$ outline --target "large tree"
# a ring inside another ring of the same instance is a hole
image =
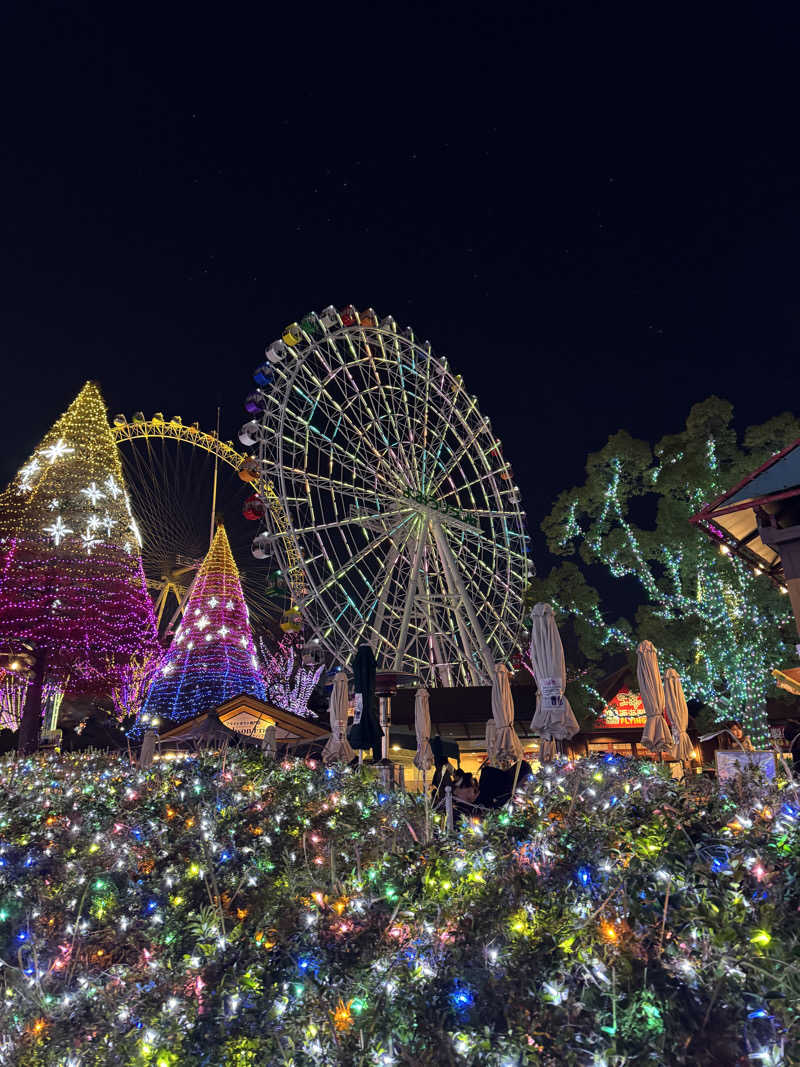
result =
[[[132,660],[157,650],[155,622],[141,562],[138,531],[131,510],[121,464],[100,389],[89,381],[47,434],[0,499],[0,647],[14,651],[23,646],[32,651],[33,662],[20,729],[20,751],[36,748],[41,712],[41,692],[46,683],[70,693],[107,694],[127,678]]]
[[[585,484],[562,493],[542,526],[552,553],[569,559],[530,586],[528,601],[547,599],[574,622],[586,657],[596,661],[605,651],[632,650],[640,639],[651,639],[659,651],[661,667],[678,669],[688,698],[697,698],[713,709],[716,719],[741,718],[757,744],[767,737],[766,699],[774,684],[770,670],[784,661],[790,643],[791,619],[786,600],[770,581],[737,559],[723,554],[689,522],[690,516],[800,434],[800,421],[785,413],[736,437],[731,404],[714,397],[692,408],[683,431],[663,438],[654,448],[622,431],[612,436],[604,448],[588,457]],[[599,566],[625,584],[623,596],[638,599],[634,627],[625,617],[612,622],[586,572]]]

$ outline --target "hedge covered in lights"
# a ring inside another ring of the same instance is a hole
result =
[[[510,810],[462,823],[449,839],[435,818],[426,842],[424,802],[403,793],[384,794],[371,775],[327,770],[299,762],[276,765],[259,754],[168,763],[141,774],[116,757],[76,755],[0,763],[0,1064],[95,1065],[418,1064],[558,1065],[800,1063],[796,1050],[800,992],[800,808],[792,787],[748,781],[726,795],[704,778],[676,784],[651,766],[611,758],[557,766],[533,778]]]

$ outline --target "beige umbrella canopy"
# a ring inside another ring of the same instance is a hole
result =
[[[555,620],[552,606],[546,603],[537,603],[532,610],[532,620],[530,654],[537,687],[536,709],[531,726],[544,742],[571,739],[579,730],[579,726],[569,703],[564,694],[566,683],[566,672],[562,641]],[[542,747],[543,758],[548,758],[554,746],[545,743]]]
[[[348,763],[355,759],[355,753],[347,739],[348,699],[348,682],[346,674],[344,670],[337,672],[332,689],[329,707],[331,735],[323,749],[322,756],[323,762],[327,765],[338,761]]]
[[[413,760],[413,765],[425,773],[433,766],[434,758],[430,743],[431,725],[428,690],[424,688],[419,688],[416,693],[415,702],[415,727],[417,746],[417,751]]]
[[[508,670],[504,664],[500,663],[495,665],[495,676],[492,687],[492,710],[496,731],[494,756],[490,764],[503,770],[511,766],[523,758],[523,747],[514,729],[514,709],[509,680]]]
[[[692,758],[693,746],[686,731],[688,726],[688,710],[680,678],[676,670],[669,668],[664,675],[665,706],[666,714],[672,729],[673,747],[670,754],[672,758],[684,761],[688,761]]]
[[[654,753],[665,753],[671,750],[673,743],[664,718],[665,695],[660,675],[656,651],[651,641],[642,641],[637,648],[637,676],[640,692],[646,715],[646,723],[641,740],[642,746]]]

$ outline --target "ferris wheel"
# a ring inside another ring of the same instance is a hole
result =
[[[333,306],[293,324],[266,350],[267,361],[253,374],[258,389],[248,397],[246,408],[255,417],[241,429],[240,441],[259,450],[261,494],[271,478],[289,528],[277,529],[270,514],[252,549],[257,554],[273,553],[284,571],[293,566],[303,575],[294,592],[294,605],[309,629],[337,662],[347,662],[360,644],[371,643],[380,669],[413,672],[427,685],[483,684],[492,678],[495,661],[504,659],[517,644],[523,622],[522,593],[532,573],[524,515],[510,466],[477,401],[445,361],[389,317],[380,321],[372,309],[360,312],[350,306],[338,312]]]
[[[142,560],[160,631],[169,630],[178,619],[195,574],[209,547],[215,520],[223,519],[240,574],[245,599],[254,622],[263,623],[279,614],[290,600],[296,575],[282,575],[255,562],[250,551],[253,530],[246,507],[253,477],[246,455],[214,434],[202,431],[197,424],[184,424],[180,417],[165,419],[161,412],[148,419],[139,411],[129,419],[123,415],[116,416],[111,430],[118,445],[133,510],[142,534]],[[273,511],[281,508],[268,482],[263,489]],[[280,527],[281,515],[272,520]]]

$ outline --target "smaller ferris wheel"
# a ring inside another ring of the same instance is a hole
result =
[[[291,325],[266,351],[266,362],[253,374],[258,389],[247,398],[246,408],[253,417],[241,430],[240,441],[257,449],[259,476],[255,489],[264,496],[265,527],[252,544],[255,556],[275,555],[285,573],[300,576],[293,584],[295,610],[336,662],[347,662],[361,643],[372,644],[380,670],[411,671],[427,686],[485,684],[493,678],[494,663],[507,657],[516,646],[523,624],[522,593],[532,573],[524,514],[512,472],[489,422],[448,362],[389,317],[379,320],[374,311],[331,307]],[[267,485],[274,487],[282,511],[267,508]],[[285,516],[282,529],[273,519],[276,513]]]

